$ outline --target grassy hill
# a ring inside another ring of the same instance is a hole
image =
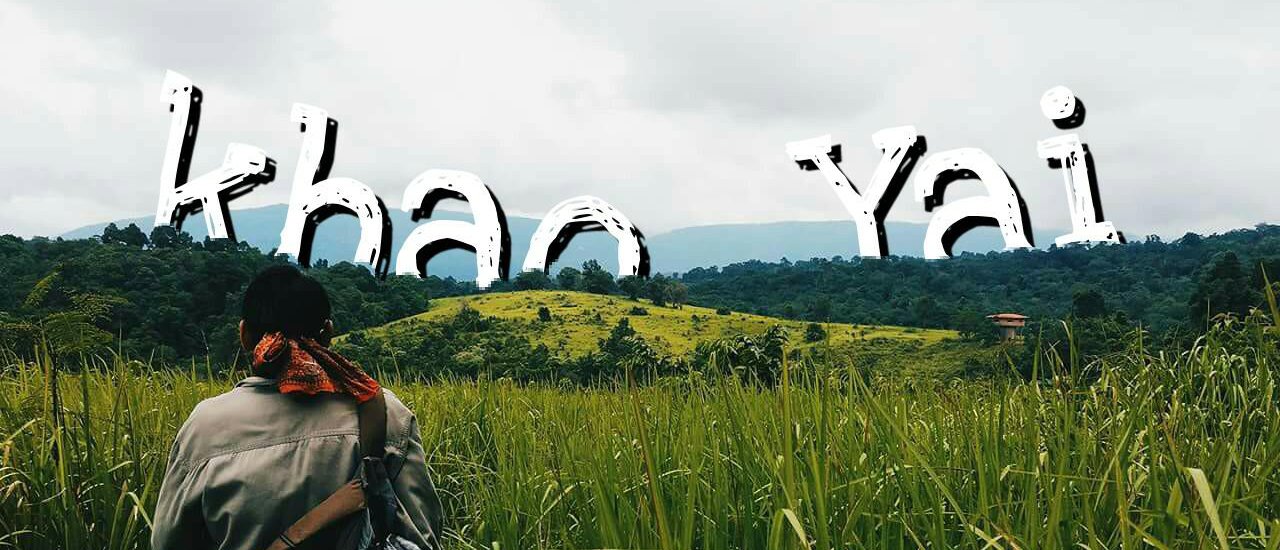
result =
[[[532,344],[542,343],[561,356],[577,357],[595,349],[599,340],[606,337],[619,320],[627,318],[634,329],[658,351],[671,355],[682,355],[690,351],[700,342],[741,334],[754,335],[762,333],[772,325],[781,325],[787,329],[794,344],[802,345],[807,323],[764,316],[734,312],[728,315],[718,315],[714,309],[687,305],[680,308],[658,307],[649,302],[632,300],[619,296],[607,296],[571,291],[544,290],[497,293],[431,300],[429,311],[364,331],[369,338],[392,337],[422,322],[440,321],[455,315],[464,307],[472,308],[481,314],[519,323]],[[879,326],[823,323],[832,344],[877,338],[932,343],[957,336],[954,331],[890,326]],[[538,310],[545,306],[553,316],[551,322],[539,322]],[[635,308],[642,308],[647,314],[632,313]]]

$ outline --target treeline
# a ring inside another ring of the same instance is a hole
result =
[[[694,269],[681,276],[691,303],[778,317],[837,322],[951,328],[974,334],[993,334],[984,315],[1000,312],[1016,312],[1041,320],[1108,317],[1129,325],[1140,324],[1156,334],[1177,331],[1201,332],[1208,318],[1225,313],[1242,316],[1263,303],[1263,268],[1273,282],[1280,273],[1280,225],[1260,225],[1255,228],[1205,237],[1190,233],[1171,243],[1155,237],[1119,246],[1071,247],[1042,250],[966,254],[943,262],[901,257],[875,260],[833,258],[774,262],[753,261],[726,266]]]
[[[595,260],[588,260],[582,264],[582,270],[572,267],[564,267],[557,271],[554,279],[542,271],[521,272],[509,282],[500,282],[495,284],[491,291],[556,289],[587,292],[597,294],[622,294],[633,300],[644,298],[652,301],[655,305],[679,307],[688,302],[689,289],[681,280],[658,273],[646,279],[633,275],[627,275],[616,279]]]
[[[170,365],[193,359],[229,364],[239,352],[237,333],[242,292],[253,276],[264,267],[286,261],[245,244],[221,240],[192,241],[190,235],[162,226],[146,234],[134,225],[120,229],[112,224],[98,240],[22,239],[8,234],[0,238],[0,348],[27,355],[40,346],[62,355],[119,351],[135,358],[154,358]],[[339,332],[381,324],[426,310],[429,298],[475,292],[474,283],[435,278],[391,277],[380,281],[366,269],[346,262],[331,266],[321,262],[309,271],[329,291]]]
[[[1027,335],[1047,333],[1052,343],[1066,341],[1058,320],[1070,317],[1106,350],[1125,344],[1128,332],[1139,325],[1165,343],[1183,342],[1203,332],[1206,320],[1223,313],[1241,317],[1263,303],[1263,272],[1280,276],[1280,226],[1263,225],[1204,238],[1191,233],[1169,244],[1156,238],[1119,246],[1076,247],[966,255],[940,262],[905,257],[874,260],[832,258],[769,263],[757,261],[692,270],[680,276],[614,277],[594,260],[547,275],[539,272],[519,274],[490,291],[557,288],[648,299],[656,305],[678,307],[685,303],[793,319],[957,329],[970,340],[990,340],[996,334],[984,316],[998,312],[1018,312],[1032,317]],[[239,354],[235,333],[241,292],[254,274],[268,265],[287,261],[239,242],[215,241],[193,242],[189,235],[163,226],[146,234],[136,227],[111,226],[97,239],[83,240],[0,238],[0,348],[27,354],[43,342],[62,355],[119,350],[133,357],[155,357],[171,364],[193,359],[227,365]],[[392,277],[380,281],[359,265],[320,263],[310,271],[330,292],[340,333],[376,326],[426,310],[429,298],[477,292],[473,283],[438,278]]]

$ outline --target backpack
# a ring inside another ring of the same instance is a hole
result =
[[[386,402],[383,392],[380,388],[374,397],[357,406],[361,463],[355,478],[307,513],[287,529],[266,550],[283,550],[297,547],[321,530],[343,520],[348,520],[338,535],[336,548],[343,550],[423,550],[413,542],[393,533],[400,503],[395,493],[384,462],[386,434]]]

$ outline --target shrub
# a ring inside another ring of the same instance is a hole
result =
[[[725,316],[733,314],[731,310],[725,307],[721,307],[716,309],[716,314],[719,315]]]
[[[552,282],[549,276],[541,270],[530,271],[522,272],[517,275],[513,283],[516,290],[542,290],[552,288]]]
[[[537,312],[539,321],[544,322],[548,322],[552,321],[552,315],[549,309],[545,306],[540,306]]]
[[[632,315],[639,316],[648,315],[647,309],[638,306],[634,306],[629,310],[629,314]]]
[[[806,327],[804,338],[806,342],[818,342],[826,339],[827,333],[825,329],[819,323],[809,323]]]

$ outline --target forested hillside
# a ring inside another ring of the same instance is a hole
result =
[[[1064,316],[1097,323],[1086,334],[1119,334],[1138,323],[1156,333],[1198,334],[1206,318],[1222,312],[1243,315],[1262,302],[1262,266],[1273,275],[1280,274],[1280,226],[1264,225],[1207,237],[1190,234],[1170,244],[1154,239],[1124,245],[967,255],[944,261],[897,258],[871,261],[840,258],[771,263],[753,261],[720,268],[696,268],[677,278],[657,275],[647,282],[631,276],[616,280],[595,261],[559,270],[554,277],[527,273],[496,285],[493,291],[555,289],[646,298],[656,306],[687,303],[720,310],[813,321],[955,329],[976,340],[995,335],[984,315],[1004,311],[1021,312],[1051,328]],[[282,260],[244,244],[219,241],[194,242],[187,234],[160,227],[149,235],[134,227],[111,227],[98,239],[56,240],[0,236],[0,348],[26,353],[45,338],[63,355],[119,349],[132,357],[156,357],[170,363],[195,359],[223,365],[236,357],[235,327],[239,312],[239,293],[257,270]],[[342,332],[377,326],[428,310],[428,299],[476,292],[473,283],[436,278],[392,277],[379,281],[364,268],[345,263],[332,266],[321,263],[310,271],[332,294],[337,325]]]
[[[1190,234],[1168,244],[1156,238],[1123,245],[967,254],[949,260],[931,261],[913,258],[893,258],[880,260],[826,259],[770,263],[756,261],[690,270],[681,279],[688,287],[690,303],[715,306],[765,315],[821,321],[951,328],[962,330],[984,322],[983,315],[998,312],[1019,312],[1037,319],[1059,319],[1075,312],[1081,318],[1120,314],[1127,320],[1160,332],[1179,327],[1198,329],[1211,314],[1228,312],[1242,315],[1262,303],[1262,266],[1274,281],[1280,269],[1280,225],[1260,225],[1255,228],[1206,237]]]
[[[135,226],[121,229],[111,226],[100,240],[24,239],[0,235],[0,348],[26,355],[43,339],[60,354],[100,353],[112,348],[136,358],[152,357],[169,362],[198,358],[202,364],[207,357],[216,363],[231,362],[239,348],[235,330],[239,319],[241,293],[253,275],[270,264],[286,262],[283,258],[269,256],[243,243],[216,241],[193,242],[189,235],[164,227],[146,235]],[[367,269],[346,263],[331,266],[321,263],[309,270],[329,291],[339,331],[375,326],[425,310],[430,296],[444,296],[469,291],[475,286],[436,278],[392,277],[380,282]]]

